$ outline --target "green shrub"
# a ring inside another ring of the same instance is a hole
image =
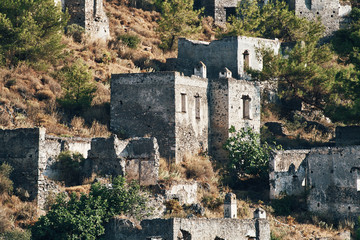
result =
[[[13,189],[13,183],[10,179],[10,175],[13,169],[10,165],[6,163],[2,163],[0,166],[0,194],[7,193],[9,194],[12,193]]]
[[[135,49],[137,48],[141,41],[141,40],[138,36],[129,34],[122,34],[117,37],[117,39],[130,48]]]
[[[78,185],[80,184],[80,177],[81,165],[84,159],[84,157],[79,153],[73,153],[69,151],[64,151],[66,152],[61,152],[57,158],[57,164],[58,168],[61,172],[61,180],[65,181],[65,185],[67,186]]]
[[[94,83],[92,83],[92,75],[90,71],[89,73],[88,67],[83,61],[79,60],[70,66],[66,66],[57,74],[57,78],[61,81],[61,83],[64,93],[63,97],[57,99],[59,104],[65,109],[73,112],[77,112],[90,107],[96,90],[97,89]]]
[[[227,164],[226,169],[229,174],[230,180],[236,181],[244,174],[257,175],[264,178],[268,178],[268,167],[269,159],[274,148],[270,146],[265,142],[262,145],[260,142],[260,134],[254,132],[251,128],[241,129],[240,131],[236,131],[235,127],[233,126],[228,130],[231,135],[228,139],[224,145],[224,149],[229,152],[229,161]],[[281,146],[277,146],[276,148],[281,148]]]
[[[71,37],[75,40],[74,41],[81,43],[85,34],[85,28],[77,24],[71,24],[66,27],[66,33],[65,31],[66,36]]]
[[[4,233],[0,234],[0,239],[13,240],[30,240],[31,238],[31,232],[29,231],[16,230],[12,231],[8,231]]]
[[[271,202],[271,206],[273,207],[275,214],[283,216],[285,216],[289,215],[300,208],[300,204],[297,197],[285,195],[277,199],[273,199]]]
[[[99,183],[93,184],[88,195],[82,195],[79,199],[73,193],[68,201],[63,193],[59,195],[56,202],[45,216],[40,217],[38,221],[31,228],[33,240],[44,240],[50,239],[54,240],[73,239],[97,239],[104,234],[104,225],[112,217],[116,215],[125,214],[130,215],[139,219],[147,213],[145,206],[147,199],[140,191],[140,187],[136,183],[126,184],[124,177],[117,177],[112,182],[112,188],[107,187]]]

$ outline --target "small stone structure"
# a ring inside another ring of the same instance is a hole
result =
[[[194,7],[198,9],[204,7],[204,11],[205,15],[213,17],[214,20],[216,24],[221,24],[219,25],[225,24],[228,18],[232,15],[236,15],[236,8],[241,0],[195,0],[194,3]]]
[[[236,195],[232,193],[228,193],[225,195],[224,208],[224,218],[237,218],[237,208]]]
[[[187,240],[191,239],[202,240],[218,240],[222,239],[241,240],[255,239],[264,240],[270,240],[270,227],[269,222],[265,219],[248,219],[244,220],[236,219],[185,219],[177,218],[144,220],[140,223],[141,229],[135,227],[135,224],[130,221],[130,220],[118,218],[112,218],[106,227],[105,236],[106,240],[133,240],[146,239],[179,240]]]
[[[94,138],[91,142],[91,147],[84,171],[88,174],[95,173],[103,175],[111,175],[116,176],[120,175],[125,176],[129,180],[136,180],[141,185],[157,185],[159,168],[159,158],[158,145],[155,138],[137,138],[122,140],[120,140],[114,135],[109,138]]]
[[[316,18],[320,18],[321,22],[325,28],[325,36],[331,36],[334,32],[338,30],[342,27],[347,25],[349,22],[348,16],[351,10],[351,3],[343,1],[335,0],[290,0],[289,5],[290,9],[295,11],[295,14],[300,17],[304,17],[312,21],[316,19]]]
[[[6,162],[12,166],[14,170],[10,176],[13,181],[16,188],[20,187],[29,193],[29,200],[36,199],[39,206],[43,206],[46,197],[49,191],[58,191],[57,186],[51,179],[57,179],[59,172],[54,168],[54,164],[59,153],[67,150],[81,153],[86,158],[87,152],[90,148],[90,143],[91,139],[79,138],[63,138],[46,135],[45,129],[41,128],[31,128],[28,129],[0,130],[0,164]]]
[[[70,15],[70,20],[68,24],[75,24],[79,25],[85,29],[85,33],[89,35],[91,39],[97,39],[108,40],[110,37],[109,20],[104,10],[103,5],[103,0],[61,0],[61,3],[64,10],[67,9]],[[60,0],[55,0],[55,2],[59,2]]]
[[[181,182],[172,182],[169,187],[169,188],[164,191],[165,200],[175,199],[178,200],[181,205],[186,204],[194,204],[198,202],[197,195],[198,187],[198,183],[195,181],[185,181]]]
[[[360,208],[359,204],[360,198],[360,146],[349,146],[345,147],[329,147],[315,148],[307,150],[289,150],[277,152],[270,162],[270,198],[274,199],[284,194],[306,197],[308,210],[318,214],[331,216],[338,219],[352,218],[355,219],[360,213]]]
[[[254,212],[254,218],[257,219],[266,219],[266,212],[265,210],[261,208],[257,208]]]

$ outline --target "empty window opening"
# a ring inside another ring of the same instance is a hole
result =
[[[305,4],[307,9],[311,10],[312,1],[310,0],[305,0]]]
[[[200,100],[201,100],[200,96],[195,96],[195,115],[196,119],[200,119]]]
[[[348,208],[349,212],[351,209],[351,207],[349,205]]]
[[[245,73],[249,67],[249,54],[248,50],[245,50],[243,54],[244,70]]]
[[[243,118],[246,119],[250,119],[250,103],[251,99],[248,95],[244,95],[243,97],[242,95],[243,105]]]
[[[320,207],[320,203],[317,203],[317,207]]]
[[[186,95],[185,93],[181,93],[181,112],[186,113],[187,108],[186,107]]]
[[[225,7],[226,16],[226,20],[229,21],[230,16],[236,16],[236,7]]]

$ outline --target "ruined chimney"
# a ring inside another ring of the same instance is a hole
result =
[[[266,219],[266,212],[265,210],[261,208],[257,208],[254,212],[253,215],[254,213],[254,219]]]
[[[228,68],[224,67],[224,68],[219,74],[219,78],[232,78],[232,73]]]
[[[225,195],[224,206],[224,218],[237,218],[237,210],[236,195],[233,193],[228,193]]]
[[[201,77],[202,78],[206,78],[207,76],[206,69],[206,65],[201,61],[195,66],[194,71],[194,75],[197,76]]]

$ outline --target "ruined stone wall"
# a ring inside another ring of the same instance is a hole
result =
[[[277,55],[280,45],[279,40],[273,40],[257,38],[239,36],[237,37],[227,37],[220,40],[212,41],[213,42],[194,41],[181,38],[178,43],[178,71],[184,72],[185,75],[190,76],[193,72],[193,67],[201,60],[207,67],[207,77],[210,79],[218,78],[218,74],[225,67],[229,69],[233,74],[233,77],[237,79],[242,78],[249,78],[244,71],[244,53],[248,52],[248,59],[249,67],[256,70],[262,70],[262,60],[257,57],[256,50],[261,47],[272,49]]]
[[[150,236],[154,239],[165,239],[169,240],[188,239],[204,240],[223,239],[241,240],[256,239],[266,240],[270,239],[270,226],[268,220],[261,220],[217,219],[183,219],[179,218],[169,219],[163,219],[143,220],[141,223],[141,230],[136,229],[133,223],[128,220],[113,218],[106,227],[106,239],[111,240],[125,240],[151,239]]]
[[[307,165],[306,158],[310,151],[311,150],[288,150],[284,151],[277,151],[273,156],[269,163],[270,173],[269,179],[270,183],[270,199],[275,199],[283,194],[300,196],[305,193],[305,187],[307,175]]]
[[[120,140],[114,135],[109,138],[94,138],[91,143],[91,148],[88,159],[86,161],[84,172],[91,177],[92,172],[100,175],[125,176],[129,180],[136,180],[141,185],[153,185],[157,184],[159,167],[159,154],[157,142],[155,138],[137,138],[122,140]]]
[[[325,35],[328,36],[333,34],[333,32],[339,30],[340,26],[340,22],[344,21],[344,16],[346,16],[349,12],[350,14],[351,6],[349,10],[349,5],[345,6],[340,4],[338,0],[296,0],[292,3],[295,5],[291,7],[295,10],[295,14],[300,17],[304,17],[310,20],[314,20],[319,17],[322,23],[325,27]]]
[[[192,78],[181,76],[177,76],[175,80],[175,120],[176,150],[176,161],[182,161],[185,155],[192,156],[197,154],[200,152],[204,152],[208,150],[208,132],[209,124],[208,101],[208,80],[200,77],[192,76]]]
[[[77,24],[85,28],[85,32],[93,39],[101,39],[106,40],[110,38],[109,20],[104,10],[103,5],[103,0],[65,0],[65,7],[68,11],[71,17],[69,23],[70,24]]]
[[[326,216],[337,219],[354,218],[358,216],[360,212],[359,202],[360,200],[360,166],[359,162],[360,156],[360,146],[350,146],[346,147],[332,147],[314,148],[310,150],[293,150],[278,152],[270,163],[270,184],[271,198],[276,198],[281,192],[285,192],[290,195],[300,195],[306,192],[308,210],[317,214]]]
[[[112,75],[111,86],[111,114],[110,127],[112,131],[126,137],[134,137],[151,136],[156,138],[160,147],[160,156],[172,159],[175,159],[175,147],[176,143],[175,138],[175,79],[179,74],[174,72],[162,72],[160,73],[124,74]]]
[[[37,202],[39,207],[42,208],[49,193],[52,192],[60,192],[59,187],[54,181],[58,181],[61,174],[56,165],[57,157],[61,152],[66,151],[76,152],[82,154],[83,158],[87,158],[88,152],[91,146],[91,139],[87,138],[71,138],[57,137],[46,135],[40,138],[39,147],[38,170],[38,176],[37,189],[38,187]]]
[[[210,81],[210,98],[209,102],[210,120],[209,148],[209,153],[212,157],[218,161],[222,161],[226,159],[228,154],[223,148],[225,142],[229,136],[229,132],[228,131],[230,127],[229,122],[229,103],[228,99],[229,91],[229,83],[228,79],[224,78],[213,80]]]
[[[322,148],[312,149],[307,159],[308,162],[309,180],[308,186],[310,190],[308,197],[308,207],[310,211],[320,214],[325,214],[337,218],[351,218],[356,219],[360,212],[359,202],[360,200],[360,166],[359,162],[360,156],[360,146],[350,146],[352,147],[334,148]]]
[[[15,188],[22,188],[29,193],[30,200],[34,200],[38,194],[37,185],[39,171],[38,173],[39,145],[40,139],[45,139],[45,129],[34,128],[31,129],[0,130],[0,164],[6,162],[14,168],[10,178],[13,180]]]
[[[198,183],[195,181],[190,181],[186,182],[184,181],[182,182],[175,182],[170,185],[169,189],[165,190],[165,200],[175,199],[179,201],[181,205],[186,204],[193,204],[198,202],[197,197]]]
[[[241,0],[215,0],[214,17],[215,23],[223,24],[226,23],[226,22],[230,15],[234,15],[236,11],[235,10],[238,4]]]

